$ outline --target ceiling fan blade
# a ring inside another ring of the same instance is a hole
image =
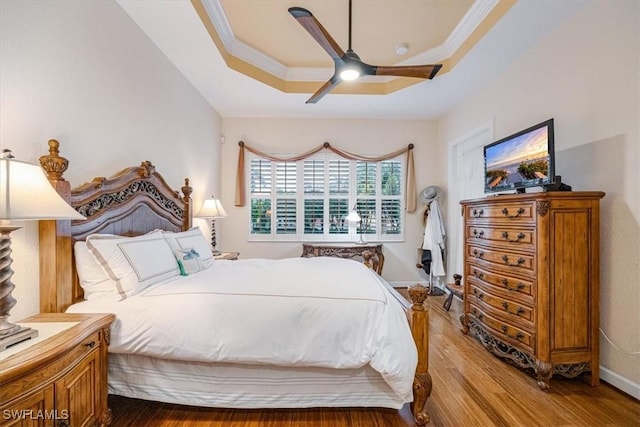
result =
[[[316,103],[342,81],[338,76],[334,74],[330,80],[329,80],[309,98],[306,102],[307,104],[312,103]]]
[[[292,7],[287,10],[307,31],[321,46],[334,60],[342,58],[345,53],[328,32],[314,16],[306,9],[299,7]]]
[[[371,66],[374,70],[374,75],[403,77],[411,77],[428,79],[432,79],[438,72],[442,68],[442,64],[436,64],[434,65],[420,65],[398,66]]]

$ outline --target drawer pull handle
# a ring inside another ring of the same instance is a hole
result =
[[[509,328],[505,325],[502,325],[501,328],[502,332],[508,337],[518,341],[524,338],[524,334],[521,332],[519,332],[515,335],[510,335],[507,333],[508,329]]]
[[[519,316],[525,311],[522,307],[518,307],[514,312],[509,311],[509,305],[507,302],[503,302],[502,305],[506,312],[514,315]]]
[[[504,231],[503,233],[502,231],[502,236],[506,241],[515,243],[518,242],[526,237],[527,236],[523,233],[521,232],[515,237],[518,237],[514,240],[509,238],[509,233],[508,231]]]
[[[474,307],[472,310],[472,314],[477,316],[478,319],[482,321],[484,317],[484,314],[480,313],[478,315],[478,310]]]
[[[90,349],[94,348],[96,344],[96,342],[94,341],[90,341],[92,342],[85,343],[85,347],[89,348]]]
[[[473,273],[474,277],[478,278],[479,279],[483,279],[484,275],[483,273],[479,272],[475,269],[474,269]]]
[[[476,249],[473,250],[473,256],[474,254],[475,258],[482,259],[484,256],[484,252],[480,251],[479,251]]]
[[[509,258],[507,255],[503,255],[502,258],[502,259],[506,265],[513,267],[518,267],[525,262],[525,259],[521,257],[517,260],[516,264],[509,263]]]
[[[69,420],[65,419],[61,420],[60,419],[57,423],[57,427],[70,427],[70,425]]]
[[[514,291],[518,291],[522,290],[525,286],[524,284],[520,283],[517,284],[515,288],[510,287],[507,279],[502,279],[501,282],[506,289],[509,290]]]
[[[478,295],[478,299],[483,300],[485,295],[483,293],[479,293]]]
[[[508,218],[517,218],[525,212],[525,209],[521,207],[519,207],[515,215],[509,215],[509,211],[508,208],[504,208],[501,212],[504,213],[502,214]]]
[[[484,235],[485,231],[483,230],[478,231],[477,229],[474,229],[472,235],[477,238],[482,238]]]
[[[472,214],[472,216],[478,218],[483,216],[483,209],[477,210],[478,209],[473,209]]]

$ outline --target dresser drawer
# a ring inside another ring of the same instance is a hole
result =
[[[534,301],[534,283],[532,279],[526,279],[509,276],[504,274],[491,272],[491,271],[473,263],[467,263],[467,280],[471,279],[475,283],[479,286],[495,294],[497,294],[509,299],[529,304],[533,307]]]
[[[534,333],[515,326],[496,317],[491,313],[489,309],[483,308],[473,303],[470,306],[470,315],[487,328],[497,339],[514,345],[522,349],[527,352],[534,352]]]
[[[485,289],[471,282],[470,291],[470,298],[475,299],[481,303],[489,306],[510,317],[527,325],[529,329],[532,329],[534,317],[532,306],[504,298],[498,295],[493,294]]]
[[[499,227],[475,224],[466,226],[466,238],[468,242],[490,245],[496,245],[508,248],[512,248],[529,251],[533,251],[535,240],[535,231],[531,228]]]
[[[0,389],[0,401],[4,402],[14,398],[22,394],[24,390],[34,388],[49,381],[58,374],[63,373],[70,369],[100,347],[100,332],[95,332],[84,340],[81,344],[76,346],[56,360],[40,369],[34,369],[25,376],[3,385]]]
[[[470,206],[466,205],[464,215],[468,223],[515,224],[533,224],[535,221],[535,202],[529,202],[525,203],[519,202],[508,202],[502,203],[483,204]]]
[[[507,272],[516,273],[522,273],[535,274],[535,258],[534,254],[529,254],[517,253],[497,248],[490,249],[470,244],[466,245],[468,259],[473,262],[490,265],[497,266]]]

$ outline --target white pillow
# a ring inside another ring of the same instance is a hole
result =
[[[106,293],[113,293],[116,289],[116,283],[107,275],[98,262],[89,251],[86,242],[82,241],[77,241],[74,246],[76,270],[79,278],[80,284],[84,291],[84,298],[88,300]]]
[[[92,235],[87,238],[87,246],[92,254],[102,267],[107,275],[116,282],[116,290],[122,299],[132,296],[153,284],[175,277],[180,274],[176,260],[171,249],[160,232],[157,232],[131,238],[105,235]]]
[[[175,254],[178,250],[183,249],[192,248],[199,254],[201,263],[204,268],[210,268],[214,263],[214,259],[212,253],[210,244],[202,233],[199,228],[195,227],[187,231],[175,233],[171,232],[163,232],[162,234]]]

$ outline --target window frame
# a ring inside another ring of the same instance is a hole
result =
[[[249,206],[247,222],[248,226],[247,235],[247,241],[288,242],[325,242],[348,243],[357,241],[360,237],[358,223],[348,223],[347,233],[330,233],[330,206],[329,199],[347,199],[347,214],[356,204],[358,199],[374,200],[377,220],[375,234],[363,233],[362,238],[367,241],[376,242],[401,242],[405,241],[406,214],[405,210],[406,172],[406,156],[401,154],[391,159],[364,163],[376,163],[376,180],[375,196],[365,195],[357,196],[356,185],[357,163],[362,161],[346,159],[334,153],[322,152],[296,161],[296,232],[291,234],[277,234],[275,222],[271,216],[271,232],[260,234],[252,232],[252,200],[269,198],[271,202],[271,209],[276,209],[278,195],[276,189],[276,163],[290,163],[291,161],[276,161],[265,159],[252,153],[247,156],[249,166],[246,170],[246,182]],[[305,161],[322,160],[324,165],[324,188],[322,196],[315,194],[305,195],[304,169]],[[329,165],[331,160],[348,161],[349,175],[348,193],[346,197],[330,193],[330,170]],[[251,190],[251,177],[254,160],[270,161],[271,192],[268,196],[263,193],[256,197]],[[381,215],[383,200],[399,200],[399,211],[400,231],[396,234],[382,233]],[[305,233],[305,200],[324,200],[323,208],[322,233]],[[382,162],[400,162],[400,177],[399,195],[382,195]]]

